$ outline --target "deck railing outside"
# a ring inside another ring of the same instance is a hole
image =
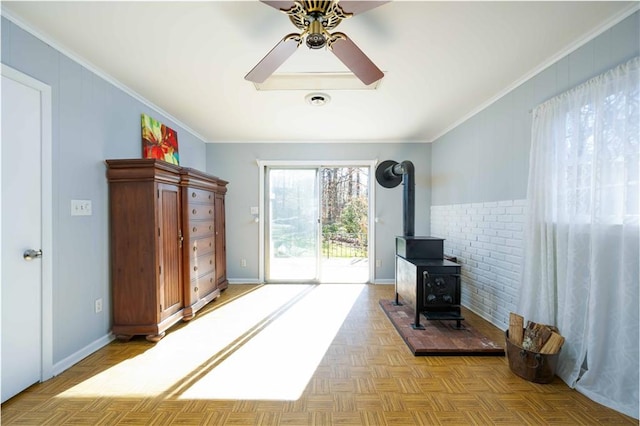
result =
[[[327,258],[336,257],[349,257],[366,258],[367,256],[368,242],[366,233],[355,233],[334,232],[330,233],[323,233],[322,238],[322,255]]]

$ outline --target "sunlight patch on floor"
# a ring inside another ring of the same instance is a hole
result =
[[[70,388],[57,397],[95,397],[116,396],[125,397],[152,396],[176,391],[190,383],[190,377],[197,376],[206,368],[210,368],[220,362],[231,348],[239,345],[238,341],[249,339],[255,330],[263,326],[289,303],[315,287],[311,285],[287,284],[289,285],[266,285],[194,319],[187,326],[169,333],[166,337],[156,344],[149,344],[149,349],[141,354],[118,364]],[[260,360],[262,353],[256,353],[252,358]]]
[[[329,258],[323,257],[320,262],[320,282],[325,283],[365,283],[369,282],[369,263],[367,258],[363,258],[347,257],[343,258],[333,257]],[[281,280],[289,281],[294,280],[310,281],[315,280],[317,275],[316,266],[316,257],[275,257],[270,260],[270,268],[269,281],[274,282]]]
[[[323,258],[321,261],[321,283],[367,283],[369,280],[369,263],[367,258]]]
[[[209,373],[182,393],[179,399],[228,399],[251,400],[295,400],[300,397],[351,308],[364,288],[364,285],[349,284],[345,285],[317,285],[294,305]]]

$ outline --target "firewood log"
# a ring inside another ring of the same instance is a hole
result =
[[[522,346],[523,337],[524,331],[524,318],[521,316],[512,312],[509,317],[509,340],[514,344],[520,347]]]
[[[552,332],[550,337],[540,350],[540,353],[547,354],[555,354],[559,352],[564,342],[565,338],[556,332]]]
[[[531,321],[528,321],[526,329],[524,331],[524,335],[522,347],[527,350],[534,352],[539,352],[540,350],[551,336],[553,332],[546,326],[542,324],[535,323]]]

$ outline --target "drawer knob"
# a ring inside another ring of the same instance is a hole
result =
[[[197,232],[197,227],[193,227],[193,231],[194,233]]]
[[[192,192],[192,198],[195,198],[197,195],[195,192]]]
[[[198,286],[194,287],[194,292],[198,292],[198,287],[196,287]]]
[[[212,213],[212,209],[210,209],[209,212],[210,216]]]
[[[196,252],[197,250],[197,246],[194,245],[193,247],[193,251]]]
[[[196,266],[194,266],[193,270],[196,271],[198,270],[198,267]]]
[[[197,210],[195,209],[193,209],[192,212],[193,215],[196,215],[197,214]]]
[[[210,232],[212,230],[212,226],[210,224],[209,228]]]

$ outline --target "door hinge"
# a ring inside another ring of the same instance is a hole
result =
[[[158,228],[158,237],[162,236],[161,235],[161,230],[159,226]]]
[[[164,310],[162,308],[162,304],[160,304],[160,311]]]
[[[163,267],[159,266],[159,274],[162,274],[162,268]]]
[[[159,200],[160,196],[160,191],[161,190],[157,189],[157,197]]]

